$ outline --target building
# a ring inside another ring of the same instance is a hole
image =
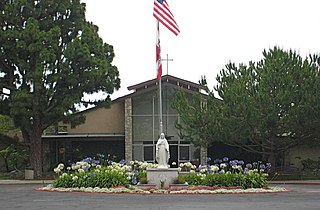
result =
[[[155,158],[155,145],[159,137],[159,85],[158,80],[153,79],[127,88],[133,92],[131,93],[112,101],[110,108],[96,107],[77,113],[86,116],[86,122],[72,129],[69,125],[60,126],[57,128],[49,129],[43,134],[44,162],[44,171],[50,170],[57,165],[57,163],[63,162],[68,164],[76,160],[89,156],[96,157],[98,153],[105,155],[105,157],[116,160],[125,159],[126,161],[135,160],[154,162]],[[179,120],[179,115],[171,106],[174,95],[177,90],[182,90],[191,95],[202,91],[202,86],[198,84],[169,75],[162,76],[162,91],[163,129],[170,146],[170,163],[174,162],[178,163],[190,161],[198,162],[200,158],[200,149],[195,147],[194,145],[180,138],[175,127],[175,122]]]

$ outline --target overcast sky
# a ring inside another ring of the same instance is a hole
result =
[[[180,29],[180,34],[176,36],[164,27],[160,25],[161,55],[165,59],[167,53],[173,61],[169,62],[169,74],[184,79],[197,83],[202,75],[206,75],[210,89],[216,84],[216,76],[229,60],[237,64],[260,60],[264,49],[272,48],[276,45],[284,49],[294,49],[303,56],[312,53],[319,53],[320,45],[320,0],[314,0],[189,0],[167,0],[171,10]],[[112,99],[128,94],[127,87],[148,80],[156,78],[155,48],[156,42],[156,21],[153,15],[153,0],[81,0],[86,3],[86,18],[99,27],[99,34],[105,42],[114,46],[115,56],[113,64],[117,66],[120,73],[121,88],[112,95]],[[163,61],[163,74],[167,73],[166,63]]]

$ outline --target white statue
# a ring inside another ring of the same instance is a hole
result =
[[[169,145],[165,137],[165,134],[163,133],[161,133],[156,145],[156,160],[158,163],[158,168],[168,168],[168,163],[170,156],[169,149]]]

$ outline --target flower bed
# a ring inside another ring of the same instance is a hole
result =
[[[146,169],[158,167],[156,164],[134,161],[127,164],[123,160],[118,163],[101,159],[91,158],[87,158],[66,167],[61,163],[53,170],[59,175],[50,188],[59,189],[94,189],[98,190],[105,189],[109,190],[119,186],[123,186],[127,189],[132,190],[132,186],[139,184],[147,184]],[[267,176],[267,172],[271,165],[258,162],[246,164],[242,161],[234,160],[230,160],[227,157],[213,161],[211,164],[203,164],[196,166],[189,162],[180,164],[178,170],[183,171],[174,184],[184,184],[188,186],[188,191],[193,191],[193,187],[201,186],[201,190],[207,191],[226,190],[234,189],[235,190],[257,188],[264,189],[268,189]],[[160,189],[166,190],[172,192],[172,189]],[[177,192],[182,190],[173,190]],[[156,188],[156,191],[161,190]]]
[[[72,192],[95,193],[114,193],[119,194],[123,193],[138,194],[241,194],[264,193],[269,193],[290,192],[284,188],[280,187],[259,188],[255,188],[243,189],[240,187],[209,187],[205,186],[195,187],[190,187],[186,189],[172,188],[165,189],[153,188],[154,187],[142,189],[138,187],[133,186],[129,187],[103,188],[96,187],[94,188],[90,187],[86,188],[85,187],[77,188],[56,188],[51,185],[47,185],[49,186],[35,189],[40,191],[61,192]]]

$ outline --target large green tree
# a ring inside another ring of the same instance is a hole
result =
[[[9,132],[16,129],[14,125],[13,121],[10,117],[3,115],[0,114],[0,135],[5,135]]]
[[[174,99],[172,103],[173,108],[180,114],[179,120],[175,124],[175,125],[179,132],[179,137],[182,139],[187,140],[198,146],[208,147],[214,140],[219,138],[216,131],[215,126],[215,122],[217,122],[219,116],[215,114],[220,107],[222,101],[215,98],[213,93],[207,88],[206,83],[205,77],[199,82],[208,94],[200,93],[196,93],[192,95],[188,94],[183,91],[177,91]]]
[[[15,125],[21,129],[24,139],[30,143],[30,162],[35,171],[36,177],[41,177],[42,171],[41,136],[44,130],[49,126],[63,120],[69,119],[70,114],[76,112],[79,104],[87,105],[107,104],[111,93],[120,86],[119,74],[116,66],[111,64],[114,57],[113,47],[103,42],[98,33],[98,27],[85,20],[85,5],[78,0],[1,0],[0,5],[0,98],[0,112],[5,115],[9,115],[14,121]],[[89,100],[84,98],[84,94],[92,94],[95,93],[104,93],[105,98],[97,100],[93,99]],[[73,119],[76,124],[84,120]]]
[[[19,170],[24,163],[24,167],[26,166],[25,165],[28,160],[28,149],[26,145],[20,143],[19,138],[20,134],[19,129],[15,128],[13,120],[10,117],[6,116],[0,114],[0,159],[4,160],[4,165],[7,172],[9,172],[12,170]],[[0,169],[2,172],[3,170],[4,169]]]
[[[286,51],[276,47],[263,52],[263,59],[258,62],[251,62],[247,65],[241,64],[237,66],[233,63],[228,64],[220,73],[217,77],[217,83],[215,90],[222,101],[220,104],[211,98],[214,97],[213,91],[207,89],[209,94],[206,106],[201,109],[197,108],[192,111],[185,112],[180,108],[178,109],[182,120],[178,127],[182,132],[194,137],[193,141],[198,141],[197,136],[190,126],[190,122],[194,123],[194,127],[206,127],[209,135],[201,134],[207,138],[200,140],[209,143],[216,141],[221,141],[229,145],[240,147],[247,151],[261,154],[263,158],[275,163],[276,157],[283,157],[284,152],[290,148],[299,144],[312,143],[319,142],[320,118],[320,93],[319,56],[315,55],[311,55],[307,58],[303,58],[292,50]],[[197,99],[196,102],[188,101],[179,93],[175,103],[176,107],[180,105],[188,107],[200,102]]]

